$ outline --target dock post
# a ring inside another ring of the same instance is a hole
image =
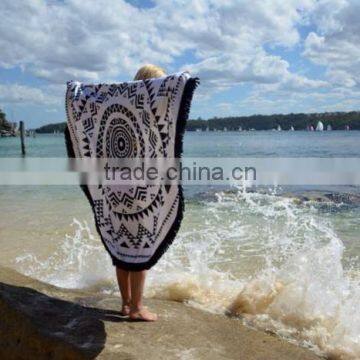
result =
[[[20,132],[21,146],[21,150],[23,157],[26,153],[25,148],[25,129],[24,122],[22,121],[20,121]]]

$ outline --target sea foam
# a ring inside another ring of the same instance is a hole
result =
[[[187,210],[182,227],[177,239],[159,263],[150,271],[146,292],[147,296],[185,302],[205,310],[234,316],[248,325],[260,329],[273,332],[293,342],[338,359],[360,359],[360,274],[358,261],[347,260],[344,268],[344,245],[334,228],[331,217],[327,217],[312,203],[303,204],[289,198],[272,195],[240,191],[236,193],[218,193],[216,201],[187,202]],[[72,235],[67,235],[58,250],[47,259],[41,261],[33,254],[17,257],[17,265],[19,269],[29,275],[59,286],[73,288],[91,287],[94,291],[117,292],[114,271],[98,237],[93,235],[87,224],[74,219]]]

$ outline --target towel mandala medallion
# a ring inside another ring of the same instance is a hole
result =
[[[134,115],[130,110],[119,104],[111,104],[105,111],[102,117],[100,124],[96,149],[97,157],[101,157],[112,158],[120,159],[125,158],[141,158],[150,157],[150,153],[145,151],[145,142],[144,137],[152,131],[152,145],[149,149],[161,148],[161,144],[156,144],[160,136],[156,128],[151,131],[149,122],[145,122],[144,126],[139,126]],[[160,186],[156,185],[140,186],[112,185],[103,187],[104,195],[111,205],[112,210],[117,213],[134,214],[134,217],[141,216],[141,212],[148,208],[153,202],[158,201]],[[149,114],[146,113],[146,110],[142,109],[144,117],[149,118]]]
[[[65,134],[68,153],[69,157],[77,157],[110,158],[121,166],[123,159],[134,158],[172,158],[181,156],[183,135],[193,92],[198,83],[198,79],[193,78],[187,73],[180,73],[161,78],[115,84],[86,85],[78,82],[69,82],[66,95],[66,108],[68,119],[68,126]],[[97,230],[115,265],[128,270],[140,270],[147,269],[154,265],[172,242],[180,226],[184,206],[181,185],[146,185],[142,186],[132,185],[103,184],[98,186],[90,185],[82,187],[93,209]]]

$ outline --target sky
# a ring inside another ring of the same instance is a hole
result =
[[[131,80],[139,67],[147,63],[157,64],[170,73],[186,70],[199,77],[201,82],[193,101],[190,117],[207,119],[213,117],[259,114],[360,110],[360,23],[358,19],[360,0],[157,0],[151,1],[131,0],[2,0],[0,11],[0,108],[4,110],[11,121],[24,120],[28,129],[46,124],[65,121],[64,102],[65,83],[70,79],[86,82],[118,82]]]

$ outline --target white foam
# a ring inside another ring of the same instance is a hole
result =
[[[186,215],[178,238],[158,264],[150,271],[147,286],[147,296],[163,298],[190,303],[206,310],[239,316],[248,324],[257,328],[270,330],[295,342],[336,358],[353,359],[360,357],[360,279],[358,262],[346,261],[353,266],[343,269],[344,245],[335,231],[330,218],[326,218],[313,206],[303,205],[290,198],[240,191],[236,194],[218,193],[216,202],[188,203]],[[39,261],[33,254],[17,258],[18,266],[29,275],[63,287],[78,287],[95,286],[98,290],[117,291],[113,270],[108,257],[99,239],[92,235],[87,225],[74,219],[74,235],[67,236],[57,252],[44,261]]]
[[[108,281],[113,273],[113,269],[98,237],[93,235],[86,221],[82,222],[74,218],[70,226],[74,228],[73,235],[66,235],[64,240],[59,246],[57,250],[46,259],[39,260],[35,254],[26,254],[16,258],[16,262],[19,269],[25,274],[60,287],[69,288],[84,288],[104,281]]]

